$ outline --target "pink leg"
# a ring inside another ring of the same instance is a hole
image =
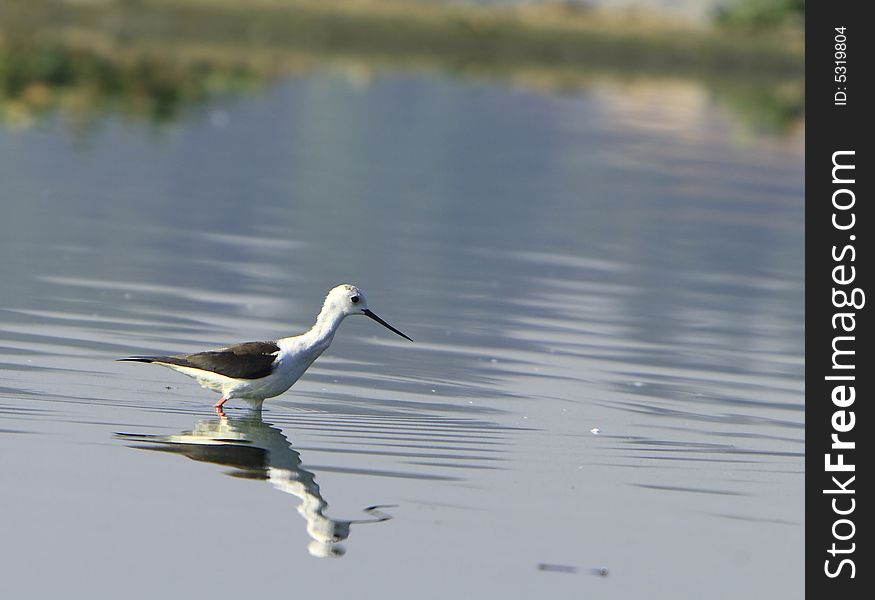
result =
[[[224,417],[225,415],[223,408],[224,403],[229,399],[223,396],[214,404],[216,411],[218,416]]]

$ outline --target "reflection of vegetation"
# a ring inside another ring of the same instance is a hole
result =
[[[0,119],[24,121],[57,106],[80,117],[113,109],[162,121],[174,117],[182,107],[199,103],[216,92],[234,90],[319,65],[339,65],[359,78],[385,66],[441,69],[468,76],[506,78],[522,85],[555,89],[578,88],[598,77],[679,76],[712,78],[716,72],[727,85],[714,85],[715,89],[751,89],[752,93],[734,94],[731,104],[752,115],[763,107],[771,130],[782,130],[781,122],[796,117],[801,100],[801,86],[785,84],[801,78],[801,34],[759,35],[741,32],[701,30],[653,20],[605,15],[567,5],[493,10],[390,0],[252,0],[242,4],[227,0],[98,0],[71,3],[60,0],[4,0],[0,5]],[[797,97],[772,96],[774,86],[798,91]],[[747,88],[731,83],[748,82]]]
[[[788,132],[804,119],[804,85],[801,79],[767,86],[740,83],[736,85],[729,85],[725,82],[715,81],[710,88],[717,97],[733,114],[747,125],[761,133],[780,134]]]

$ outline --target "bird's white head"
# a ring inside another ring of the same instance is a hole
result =
[[[354,285],[348,284],[343,284],[337,286],[330,291],[325,299],[324,306],[337,313],[346,316],[365,314],[363,311],[368,309],[366,297],[360,288]]]
[[[368,308],[367,300],[362,290],[355,285],[343,284],[332,289],[326,297],[322,312],[327,312],[344,317],[355,315],[365,315],[404,338],[413,341],[412,339],[380,318]]]

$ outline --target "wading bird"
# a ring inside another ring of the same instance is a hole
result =
[[[134,356],[118,359],[120,361],[132,361],[158,364],[173,369],[196,379],[201,386],[222,394],[214,406],[218,414],[224,416],[223,405],[230,399],[241,399],[258,408],[264,400],[281,394],[291,387],[329,346],[340,324],[347,316],[362,315],[369,317],[405,339],[413,340],[369,310],[364,293],[354,285],[344,284],[334,288],[328,293],[314,325],[305,333],[272,341],[246,342],[214,350],[189,354],[165,356]]]

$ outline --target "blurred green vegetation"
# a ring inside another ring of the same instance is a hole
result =
[[[0,119],[17,124],[26,124],[35,118],[60,107],[77,122],[83,124],[102,113],[113,111],[161,122],[174,119],[183,107],[201,103],[212,93],[248,89],[258,86],[264,77],[243,65],[222,64],[207,60],[196,60],[180,63],[146,53],[127,57],[108,55],[89,48],[55,42],[43,43],[31,39],[0,43]]]
[[[805,0],[736,0],[717,8],[714,18],[716,23],[722,26],[730,28],[765,31],[773,31],[784,28],[799,31],[804,27]]]
[[[496,9],[391,0],[198,0],[3,0],[0,4],[0,121],[24,124],[58,108],[83,123],[111,110],[160,122],[176,118],[184,109],[204,104],[211,96],[256,88],[286,75],[324,68],[338,68],[364,79],[383,69],[442,70],[459,76],[508,80],[518,85],[555,90],[580,89],[601,79],[672,77],[700,80],[757,128],[780,132],[793,126],[802,116],[802,33],[786,29],[766,35],[755,32],[706,28],[663,20],[656,16],[634,12],[615,13],[595,11],[565,3]]]

